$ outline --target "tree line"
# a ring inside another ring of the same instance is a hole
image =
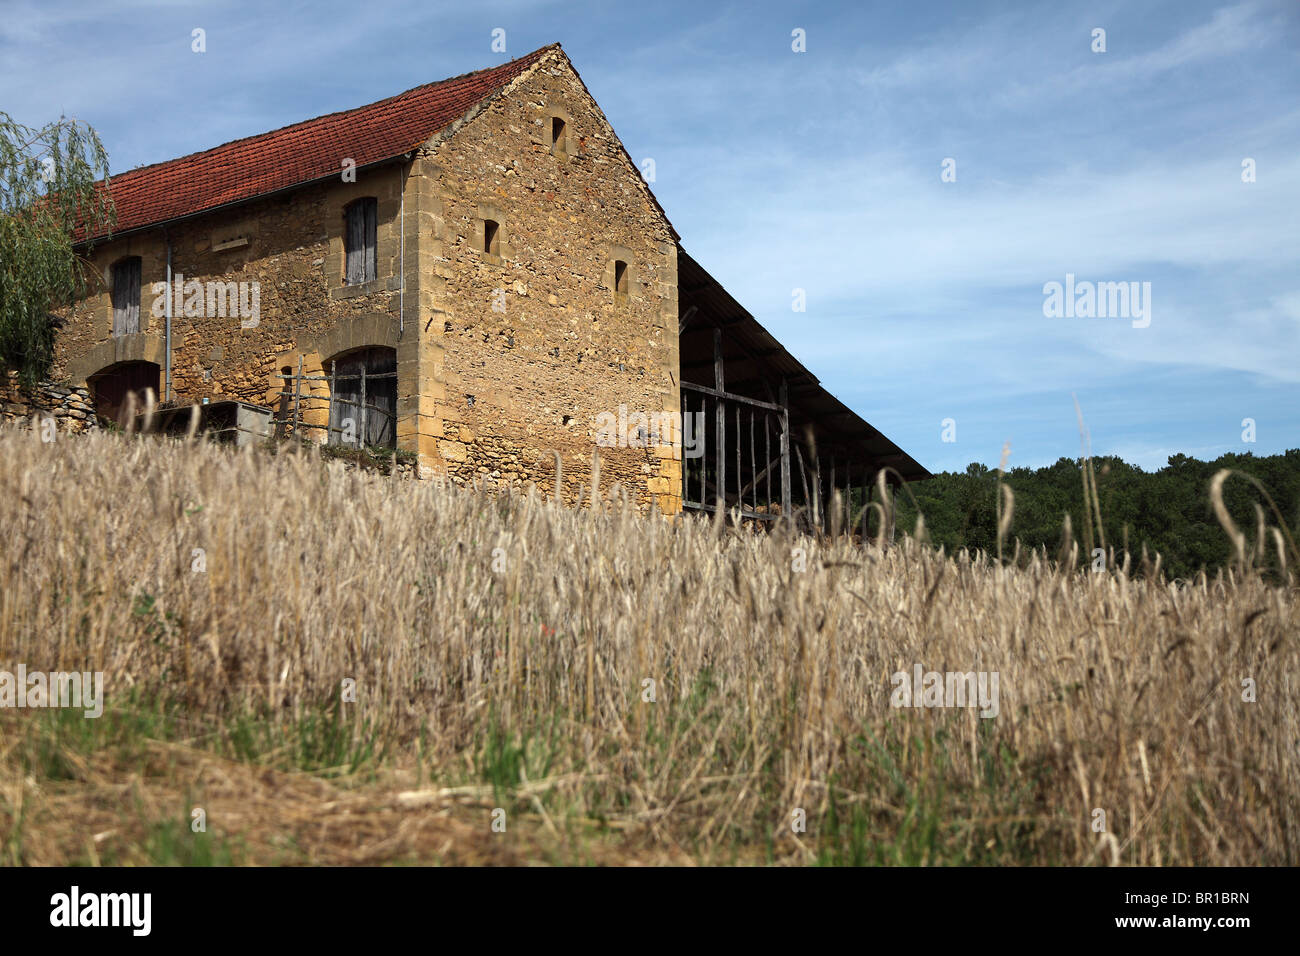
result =
[[[1203,569],[1211,574],[1232,562],[1235,546],[1215,515],[1209,491],[1212,477],[1223,468],[1256,478],[1272,498],[1292,536],[1300,529],[1300,448],[1273,455],[1226,454],[1210,462],[1180,454],[1169,457],[1167,465],[1151,473],[1113,456],[1091,458],[1104,542],[1121,554],[1127,549],[1137,567],[1144,544],[1153,559],[1158,551],[1167,578],[1190,578]],[[919,506],[930,542],[952,553],[963,548],[997,554],[999,471],[974,462],[963,472],[945,472],[907,486],[916,502],[903,490],[895,495],[898,530],[913,531]],[[1063,457],[1050,467],[1009,469],[1000,479],[1014,494],[1012,522],[1002,549],[1010,554],[1018,537],[1022,550],[1044,547],[1052,558],[1060,552],[1066,515],[1082,555],[1085,523],[1096,531],[1098,519],[1085,513],[1082,461]],[[1266,528],[1279,523],[1264,495],[1248,481],[1234,475],[1223,485],[1223,502],[1235,524],[1245,536],[1247,551],[1254,547],[1260,528],[1259,506]],[[1278,566],[1273,534],[1264,531],[1269,565]],[[1093,547],[1100,546],[1100,535],[1093,534]]]

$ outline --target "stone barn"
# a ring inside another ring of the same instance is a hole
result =
[[[922,467],[830,394],[682,248],[680,237],[558,43],[498,66],[409,90],[396,96],[118,175],[110,181],[118,218],[112,235],[96,237],[89,254],[100,284],[61,317],[53,378],[65,389],[86,389],[99,416],[116,419],[147,388],[169,406],[232,402],[266,409],[275,436],[410,452],[422,476],[444,476],[457,484],[535,484],[551,493],[558,454],[567,498],[589,477],[594,449],[599,449],[602,487],[617,481],[639,502],[669,514],[726,504],[758,519],[800,507],[823,517],[831,489],[870,483],[883,468],[893,481],[928,477]]]

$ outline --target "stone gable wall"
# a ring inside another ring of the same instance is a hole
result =
[[[552,450],[562,454],[567,498],[589,480],[599,414],[679,412],[676,249],[671,230],[603,115],[563,56],[557,52],[443,142],[435,143],[428,165],[438,191],[432,221],[436,276],[432,330],[442,334],[445,401],[438,403],[439,451],[453,480],[465,481],[477,476],[507,481],[542,474],[541,486],[550,491],[554,470]],[[601,447],[601,486],[618,481],[638,500],[671,513],[680,510],[680,447]],[[498,254],[482,252],[483,224],[488,218],[500,223]],[[613,260],[626,260],[630,269],[628,294],[616,295],[613,285]],[[562,142],[551,145],[552,121],[557,115],[565,121]]]

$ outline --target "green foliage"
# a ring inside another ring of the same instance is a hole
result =
[[[183,816],[180,820],[167,818],[151,823],[146,834],[142,851],[148,866],[232,866],[235,862],[232,844],[219,836],[204,831],[195,833],[191,829],[188,818]],[[108,865],[120,865],[117,860],[111,858],[102,862]]]
[[[178,704],[143,699],[134,689],[125,694],[98,719],[85,719],[82,709],[62,707],[35,711],[21,726],[21,744],[17,750],[23,772],[44,780],[71,781],[83,779],[86,772],[86,757],[96,753],[112,753],[119,766],[142,772],[148,758],[146,740],[170,740],[182,735]]]
[[[354,722],[344,714],[339,698],[335,697],[323,706],[304,709],[290,719],[280,720],[268,711],[235,713],[229,717],[223,730],[224,746],[219,748],[245,763],[270,764],[289,771],[306,771],[322,776],[353,775],[365,770],[369,771],[386,756],[387,745],[380,742],[378,731],[369,719]]]
[[[91,127],[63,117],[39,130],[18,124],[6,113],[0,111],[0,369],[17,369],[22,384],[31,386],[47,374],[53,358],[54,326],[50,310],[71,304],[85,292],[88,244],[79,256],[74,244],[78,235],[93,235],[114,223],[114,210],[109,192],[103,185],[109,174],[107,155],[96,133]]]
[[[904,721],[889,725],[880,737],[868,729],[846,742],[849,760],[842,774],[829,777],[827,809],[809,839],[814,846],[818,866],[1032,865],[1040,841],[1057,841],[1070,820],[1041,814],[1039,790],[1044,778],[996,737],[990,722],[980,721],[976,743],[980,770],[979,787],[971,788],[957,773],[954,752],[966,746],[941,725],[926,733]],[[846,801],[853,793],[888,793],[887,802]]]
[[[1227,454],[1210,463],[1179,454],[1170,457],[1165,467],[1149,473],[1116,457],[1093,458],[1106,545],[1139,557],[1144,544],[1153,557],[1162,554],[1164,572],[1168,578],[1187,578],[1204,569],[1211,573],[1231,562],[1233,545],[1215,518],[1208,496],[1209,481],[1218,470],[1226,467],[1257,478],[1270,493],[1291,530],[1300,527],[1300,448],[1275,455]],[[930,541],[952,553],[962,548],[996,553],[997,471],[972,462],[964,473],[945,472],[911,486],[924,517]],[[1011,535],[1020,539],[1022,550],[1044,546],[1053,558],[1060,546],[1064,516],[1069,514],[1074,533],[1079,536],[1085,520],[1080,462],[1062,457],[1053,465],[1037,469],[1018,468],[1008,471],[1003,479],[1016,495]],[[1233,519],[1253,543],[1257,529],[1256,503],[1268,506],[1248,483],[1229,481],[1224,487],[1224,501]],[[915,526],[916,509],[906,495],[898,495],[898,528],[909,530]]]
[[[557,720],[553,718],[548,727],[526,728],[516,733],[507,728],[493,708],[489,718],[488,731],[474,759],[474,766],[479,778],[492,785],[496,801],[500,801],[526,780],[535,781],[545,778],[551,771],[560,752],[562,739]]]

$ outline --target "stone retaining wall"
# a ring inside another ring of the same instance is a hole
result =
[[[0,423],[30,420],[33,415],[52,416],[59,430],[71,433],[77,433],[98,427],[91,396],[87,388],[41,381],[35,389],[24,389],[19,385],[17,372],[10,371],[6,374],[0,372]]]

